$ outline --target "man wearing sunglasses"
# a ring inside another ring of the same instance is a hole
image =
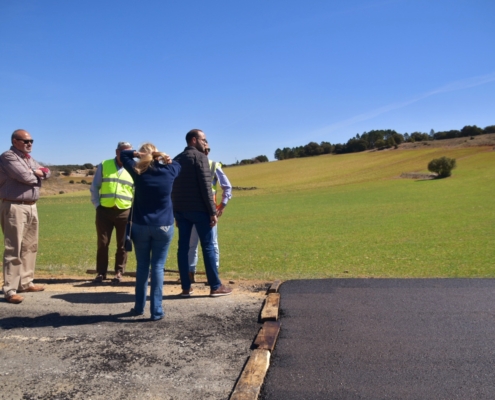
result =
[[[24,292],[35,292],[44,291],[44,286],[33,284],[36,257],[38,248],[38,216],[36,203],[40,195],[41,181],[50,177],[50,170],[36,162],[31,156],[33,140],[30,134],[26,130],[18,129],[11,136],[12,147],[0,156],[0,221],[4,236],[3,275],[4,280],[3,291],[7,303],[17,304],[23,301],[23,297],[18,294]]]

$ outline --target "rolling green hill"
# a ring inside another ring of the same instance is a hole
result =
[[[257,187],[257,190],[236,190],[219,224],[222,278],[276,279],[338,277],[495,277],[494,223],[495,219],[494,200],[495,153],[492,147],[424,147],[412,150],[394,150],[313,157],[229,168],[224,170],[235,187]],[[38,202],[41,222],[38,273],[83,274],[86,268],[93,268],[96,249],[93,207],[90,203],[88,191],[73,194],[44,197]],[[450,178],[439,180],[416,180],[399,178],[403,172],[427,172],[426,167],[430,160],[442,156],[457,158],[457,167]],[[176,233],[167,264],[169,268],[176,268]],[[134,254],[129,256],[129,271],[135,268]]]
[[[300,278],[350,276],[399,277],[495,276],[493,265],[495,254],[493,243],[495,214],[492,202],[494,196],[495,154],[491,147],[428,148],[412,150],[397,150],[297,159],[225,169],[234,186],[260,188],[253,191],[237,191],[219,225],[223,269],[240,276],[275,278]],[[458,165],[451,178],[440,180],[415,180],[398,178],[405,172],[427,172],[426,167],[430,160],[441,156],[456,157]]]

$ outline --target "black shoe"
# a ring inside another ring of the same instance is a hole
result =
[[[107,279],[106,276],[107,275],[100,274],[99,273],[93,281],[95,283],[102,283],[104,279],[105,280]]]

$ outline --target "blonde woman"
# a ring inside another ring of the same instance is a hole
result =
[[[174,220],[171,196],[173,183],[181,168],[177,162],[171,160],[169,156],[161,152],[151,143],[144,143],[138,151],[130,150],[122,151],[120,157],[125,169],[130,173],[134,180],[135,192],[132,215],[132,228],[131,235],[137,262],[134,315],[143,315],[146,303],[148,280],[151,265],[151,280],[150,303],[151,320],[156,321],[164,318],[164,312],[162,307],[164,266],[167,258],[168,251],[174,232]],[[138,163],[133,158],[139,158]]]

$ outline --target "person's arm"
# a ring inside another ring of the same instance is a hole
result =
[[[102,183],[102,164],[100,163],[97,167],[90,189],[91,195],[91,200],[96,210],[100,204],[100,190]]]
[[[36,186],[40,186],[40,179],[32,169],[17,155],[13,151],[8,151],[2,155],[2,163],[4,172],[12,179],[27,185]]]
[[[130,150],[122,150],[120,153],[120,159],[124,167],[134,179],[136,173],[134,169],[136,162],[134,159],[135,157],[140,158],[140,153],[132,149]]]
[[[219,184],[222,189],[222,199],[221,203],[217,207],[217,216],[220,217],[223,213],[224,209],[229,201],[232,197],[232,186],[230,182],[225,174],[221,168],[222,167],[216,167],[216,176]]]
[[[216,206],[214,202],[211,184],[212,180],[209,165],[208,158],[203,154],[197,151],[196,162],[196,168],[198,176],[198,180],[202,197],[205,204],[211,217],[215,216],[215,223],[216,223]]]
[[[32,165],[34,166],[33,171],[40,179],[44,180],[48,179],[51,175],[51,173],[50,169],[40,164],[35,160],[31,158]]]

